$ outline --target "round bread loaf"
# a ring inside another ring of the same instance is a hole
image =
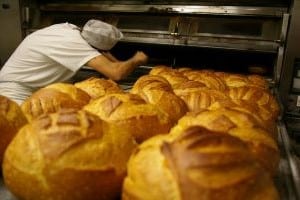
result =
[[[8,145],[21,127],[25,125],[27,122],[27,120],[19,105],[17,103],[5,96],[0,95],[0,165],[2,162],[4,153]]]
[[[271,116],[273,120],[277,120],[278,115],[279,117],[280,110],[279,106],[275,98],[270,92],[271,91],[263,89],[256,87],[251,87],[245,86],[243,87],[238,87],[230,88],[227,93],[230,98],[233,99],[245,100],[246,101],[254,102],[261,108],[259,109],[265,110],[267,110],[263,112],[267,112],[271,113]]]
[[[21,107],[25,115],[29,121],[31,121],[36,118],[43,114],[53,113],[63,108],[69,108],[80,109],[90,101],[91,97],[87,93],[71,84],[65,83],[54,83],[40,89],[34,93],[27,99],[22,103]]]
[[[175,71],[170,71],[172,72],[163,72],[159,74],[160,76],[165,78],[172,86],[172,88],[176,87],[176,85],[181,84],[189,80],[179,72]]]
[[[89,78],[80,82],[75,83],[74,85],[78,88],[84,91],[91,96],[92,99],[97,99],[95,98],[101,97],[107,94],[116,93],[120,93],[124,92],[119,85],[115,82],[109,79],[105,79],[101,78],[92,77],[90,78]]]
[[[189,80],[189,81],[184,82],[173,87],[173,90],[175,90],[180,93],[179,91],[189,89],[197,89],[206,87],[206,85],[200,82],[196,81]]]
[[[249,75],[235,74],[223,72],[216,72],[215,75],[216,75],[222,79],[228,87],[240,87],[249,86],[256,87],[264,89],[268,89],[268,81],[261,76],[257,75]]]
[[[137,95],[140,95],[146,102],[154,105],[158,107],[162,110],[167,113],[172,121],[173,124],[177,123],[177,122],[188,110],[186,103],[179,97],[172,92],[173,91],[157,90],[148,90],[144,89]]]
[[[238,99],[225,99],[227,100],[222,100],[214,102],[211,106],[207,108],[210,110],[216,110],[222,108],[229,108],[238,111],[243,112],[252,116],[260,125],[262,127],[272,134],[272,136],[276,141],[278,137],[276,122],[272,117],[272,113],[271,113],[264,109],[262,109],[254,102],[247,101]]]
[[[115,199],[121,194],[122,182],[126,173],[126,164],[133,150],[137,146],[132,136],[109,131],[108,125],[97,116],[84,111],[66,110],[62,110],[55,113],[45,115],[29,123],[23,127],[9,145],[5,154],[3,165],[3,174],[5,185],[18,199],[29,200],[97,200],[108,200]]]
[[[204,84],[207,88],[223,91],[228,88],[227,87],[224,81],[216,75],[215,74],[214,72],[210,71],[199,71],[193,70],[195,71],[189,71],[184,73],[185,76],[190,80],[197,81]]]
[[[185,103],[181,98],[174,94],[171,86],[167,80],[162,77],[155,75],[144,75],[137,80],[134,85],[130,92],[131,93],[136,94],[142,97],[146,102],[157,106],[168,114],[174,125],[187,111],[187,107]]]
[[[184,82],[188,81],[188,80],[182,73],[175,69],[170,68],[172,67],[160,66],[156,66],[148,73],[151,75],[157,75],[162,77],[166,79],[171,85],[173,87]]]
[[[268,132],[250,115],[233,109],[225,108],[213,110],[204,110],[200,112],[196,113],[190,113],[181,118],[176,126],[171,129],[171,134],[176,134],[181,132],[185,129],[191,126],[202,126],[212,131],[215,131],[232,135],[247,143],[252,153],[265,169],[266,169],[273,175],[277,174],[278,167],[280,158],[279,151],[277,143],[274,139],[272,134]]]
[[[156,106],[145,102],[142,98],[135,94],[127,93],[122,94],[109,94],[103,97],[93,100],[83,108],[83,109],[88,111],[97,115],[102,119],[111,123],[109,124],[114,127],[115,131],[121,134],[125,133],[129,133],[134,136],[137,142],[140,143],[148,138],[158,134],[163,134],[168,133],[173,124],[167,113],[166,113]]]
[[[182,88],[182,87],[178,89],[174,89],[174,93],[178,96],[185,102],[187,106],[189,111],[196,112],[200,111],[207,108],[213,103],[217,101],[229,99],[229,98],[225,93],[218,90],[215,90],[207,88],[192,88],[186,87],[188,88]]]
[[[156,75],[143,75],[135,82],[130,92],[134,94],[138,94],[142,92],[144,90],[161,90],[173,92],[172,87],[168,81],[164,78],[160,76]]]
[[[176,136],[167,135],[154,137],[141,144],[130,158],[128,165],[128,173],[123,183],[122,200],[152,200],[156,199],[173,200],[246,200],[256,200],[260,199],[269,200],[279,200],[279,195],[270,176],[253,157],[246,144],[237,138],[233,137],[228,134],[222,134],[210,131],[200,127],[190,127]]]
[[[268,81],[262,76],[253,74],[252,75],[248,75],[248,79],[251,83],[256,85],[262,88],[268,89],[269,87]]]

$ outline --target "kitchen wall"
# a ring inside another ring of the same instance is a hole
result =
[[[9,57],[21,41],[22,39],[21,25],[19,0],[0,0],[0,68],[2,67],[5,62]]]

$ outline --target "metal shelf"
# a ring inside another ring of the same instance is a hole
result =
[[[122,4],[88,3],[48,3],[40,6],[41,11],[76,11],[74,12],[83,11],[88,11],[115,12],[122,13],[120,12],[129,13],[140,13],[144,12],[155,13],[162,13],[195,14],[216,14],[246,16],[273,16],[282,17],[283,13],[287,12],[287,8],[283,7],[262,7],[240,6],[216,6],[194,5],[166,5],[162,4],[158,5],[152,4],[145,5],[135,4],[128,5]]]

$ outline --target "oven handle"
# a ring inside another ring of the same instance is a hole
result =
[[[296,193],[292,194],[294,192],[290,191],[291,195],[297,195],[296,199],[300,198],[300,170],[295,157],[295,153],[292,148],[291,141],[284,123],[281,121],[280,120],[278,124],[279,138],[279,143],[282,143],[283,151],[287,158],[287,161],[288,167],[291,169],[288,171],[292,172],[291,177],[293,180],[294,191]],[[290,190],[293,188],[288,188],[286,189]],[[284,175],[288,175],[290,174],[286,174]]]
[[[279,47],[278,50],[276,66],[274,68],[274,81],[276,85],[279,83],[282,70],[284,57],[285,51],[285,46],[284,46],[286,39],[288,27],[290,16],[288,13],[285,13],[284,15],[283,13],[282,26],[280,38],[280,41],[276,41],[279,43]]]
[[[179,36],[179,23],[178,20],[175,26],[174,31],[175,32],[171,32],[170,35],[173,36]]]

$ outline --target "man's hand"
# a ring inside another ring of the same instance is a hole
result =
[[[133,57],[132,58],[134,62],[137,66],[140,65],[146,64],[148,61],[148,57],[145,53],[141,51],[137,51]]]
[[[87,62],[87,66],[93,68],[107,77],[113,80],[117,81],[127,77],[135,68],[141,65],[146,64],[148,60],[148,56],[141,51],[137,51],[134,56],[133,55],[130,59],[123,61],[115,61],[107,54],[100,55],[94,58]]]

